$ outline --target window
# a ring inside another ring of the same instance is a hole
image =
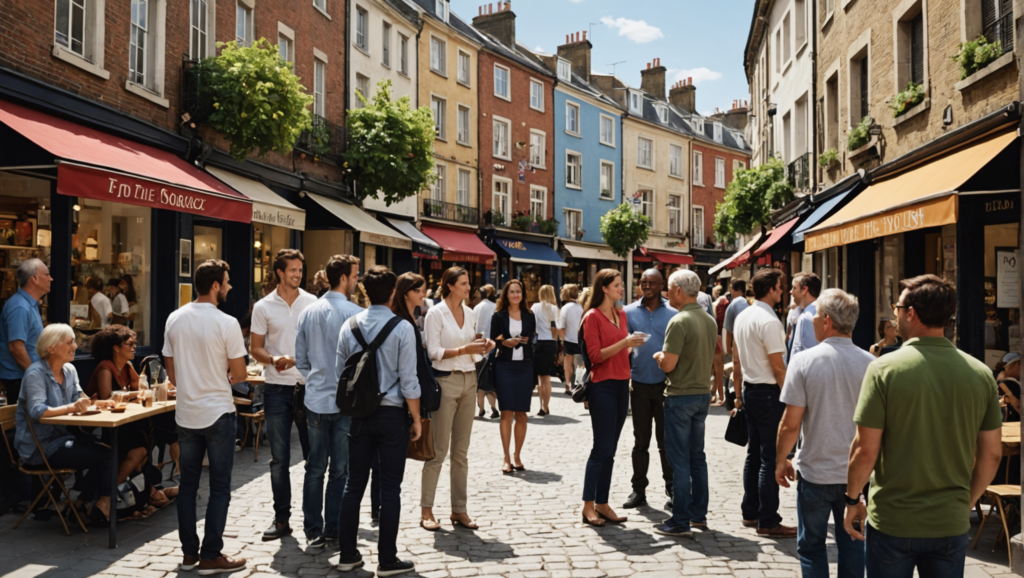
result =
[[[713,139],[717,142],[722,142],[723,138],[723,128],[722,124],[717,121],[713,123]]]
[[[653,140],[643,137],[638,137],[637,156],[637,166],[643,168],[653,170],[654,167],[653,152],[654,145]]]
[[[543,188],[539,188],[531,187],[530,213],[533,217],[535,222],[546,220],[546,210],[547,190]]]
[[[148,71],[147,60],[147,53],[149,30],[149,0],[131,0],[131,15],[129,61],[129,81],[141,85],[146,85],[146,76]]]
[[[435,0],[435,15],[447,23],[448,21],[448,8],[446,0]]]
[[[63,46],[79,56],[86,57],[86,4],[86,0],[57,0],[56,6],[55,31],[55,37],[56,43]]]
[[[511,125],[510,121],[498,117],[494,117],[493,124],[493,137],[492,156],[507,160],[511,160],[509,149],[510,147],[510,133]]]
[[[546,134],[541,131],[531,130],[530,137],[530,165],[534,168],[546,169]]]
[[[725,179],[725,159],[721,158],[715,158],[715,187],[720,188],[725,188],[726,184]]]
[[[321,116],[325,116],[325,75],[326,63],[319,59],[314,58],[314,97],[313,112]]]
[[[580,189],[582,186],[582,156],[578,153],[566,151],[566,186],[570,188]]]
[[[923,11],[910,21],[910,81],[916,84],[924,84],[924,38]]]
[[[795,0],[794,5],[795,31],[795,41],[797,49],[801,48],[807,40],[806,21],[806,0]]]
[[[792,151],[791,147],[792,137],[792,128],[793,124],[792,119],[792,110],[783,116],[782,123],[782,137],[781,150],[783,162],[788,163],[792,161]]]
[[[574,103],[567,102],[566,109],[566,132],[576,135],[580,134],[579,126],[580,124],[580,106]]]
[[[834,13],[835,0],[824,0],[824,7],[825,5],[824,13],[826,19]]]
[[[400,66],[399,70],[403,75],[408,75],[408,39],[406,36],[399,34],[400,52]]]
[[[700,206],[693,206],[692,212],[691,243],[699,245],[705,245],[704,226],[704,209]]]
[[[494,178],[493,184],[492,205],[492,215],[496,213],[504,217],[498,221],[506,226],[510,226],[509,192],[510,186],[510,181],[498,178]]]
[[[457,122],[458,126],[457,141],[459,144],[470,145],[471,132],[470,125],[470,108],[460,105],[459,104]]]
[[[278,42],[278,52],[282,59],[288,62],[294,62],[294,54],[292,41],[284,35],[279,33]]]
[[[510,72],[508,68],[496,64],[494,67],[494,95],[505,100],[510,100],[509,85],[509,78]]]
[[[683,148],[678,145],[670,145],[670,168],[669,172],[671,176],[682,178],[683,177],[682,166],[682,162]]]
[[[682,203],[680,195],[670,195],[669,196],[668,210],[669,222],[669,229],[668,233],[671,235],[681,235],[682,233],[681,211]]]
[[[600,179],[600,198],[607,200],[614,200],[614,191],[615,187],[614,172],[614,164],[607,161],[602,161],[600,169],[601,170]]]
[[[469,54],[460,50],[458,54],[458,68],[457,81],[463,85],[470,86],[471,82],[471,58]]]
[[[355,43],[357,47],[365,52],[369,52],[369,16],[367,11],[361,7],[357,7],[356,12],[356,20]]]
[[[657,109],[659,118],[662,123],[669,124],[669,112],[667,107],[658,105]]]
[[[991,43],[1000,40],[1002,55],[1013,51],[1014,41],[1014,29],[1013,2],[1009,0],[981,0],[981,15],[982,33]]]
[[[364,97],[364,98],[369,99],[369,78],[364,75],[356,73],[356,92]],[[362,102],[357,96],[354,100],[353,104],[355,108],[361,108],[364,106]]]
[[[457,201],[459,206],[468,207],[470,204],[470,190],[471,174],[468,170],[460,168],[458,171],[458,182]]]
[[[775,73],[781,73],[782,52],[781,48],[782,44],[781,34],[781,30],[777,30],[775,36],[775,43],[774,47],[775,55]]]
[[[391,25],[385,21],[382,25],[382,64],[385,66],[390,68],[391,64],[390,47],[391,31]]]
[[[566,237],[572,239],[577,239],[582,238],[582,211],[574,209],[564,209],[565,222],[566,228]]]
[[[567,60],[559,58],[557,66],[557,76],[559,80],[566,82],[571,82],[571,63]]]
[[[207,57],[209,45],[208,40],[208,12],[209,8],[207,0],[190,0],[190,57],[195,60],[200,60]]]
[[[431,100],[431,107],[435,123],[436,138],[442,140],[446,140],[445,121],[446,100],[434,96]]]
[[[615,138],[614,119],[608,115],[601,114],[600,119],[600,140],[601,144],[614,147],[615,145]]]
[[[236,7],[236,42],[240,45],[247,46],[251,46],[253,41],[253,10],[238,0]]]
[[[839,150],[839,75],[836,73],[826,81],[825,92],[825,148]]]
[[[431,36],[430,69],[435,72],[442,75],[446,75],[446,54],[445,56],[446,46],[444,41]]]
[[[325,12],[326,12],[327,8],[327,0],[313,0],[313,5],[317,8]]]
[[[693,169],[693,184],[700,186],[703,186],[703,173],[702,168],[703,160],[703,156],[701,152],[694,151],[693,156],[693,160],[694,164]]]
[[[739,160],[733,160],[733,178],[735,179],[737,172],[741,169],[746,169],[746,162]]]
[[[850,99],[851,117],[850,122],[851,126],[855,125],[865,117],[870,116],[869,89],[870,76],[867,49],[866,47],[860,54],[851,61],[851,92]]]
[[[704,120],[702,117],[694,116],[692,119],[692,123],[693,129],[697,134],[702,136],[705,135],[704,126]]]
[[[654,222],[655,218],[654,209],[654,191],[648,190],[639,191],[640,195],[640,200],[639,213],[646,216],[651,220],[652,228],[654,228]]]
[[[792,53],[791,18],[788,12],[783,19],[782,30],[782,49],[783,63],[784,67],[791,59]]]
[[[635,91],[630,91],[629,96],[629,104],[630,112],[634,114],[642,114],[642,97],[640,93]]]
[[[435,167],[436,180],[432,186],[431,195],[432,200],[437,201],[446,201],[446,166],[442,164],[436,164]]]
[[[530,87],[530,99],[531,97],[530,106],[534,109],[543,112],[544,110],[544,85],[540,82],[531,80]]]

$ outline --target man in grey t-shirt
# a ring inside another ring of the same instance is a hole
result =
[[[788,367],[781,398],[786,407],[779,429],[776,450],[776,481],[786,488],[795,477],[794,466],[787,458],[796,443],[802,427],[803,442],[794,459],[799,478],[797,491],[798,507],[798,552],[805,575],[829,575],[826,542],[829,513],[833,515],[839,558],[840,576],[864,576],[864,547],[851,539],[843,527],[847,481],[847,458],[856,430],[853,418],[865,373],[874,357],[852,343],[850,336],[859,313],[857,298],[838,289],[830,289],[821,293],[812,323],[819,346],[794,354]]]
[[[727,334],[723,336],[723,342],[725,349],[725,354],[729,355],[733,354],[733,339],[735,323],[736,318],[749,306],[745,296],[746,290],[746,282],[743,280],[732,280],[730,287],[730,294],[731,300],[725,312],[723,327]]]

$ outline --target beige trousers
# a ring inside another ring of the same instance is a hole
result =
[[[438,481],[445,458],[451,448],[450,472],[452,513],[465,513],[467,509],[468,452],[476,407],[476,373],[459,373],[453,372],[450,376],[438,378],[438,382],[442,391],[442,399],[439,409],[431,415],[432,420],[433,440],[436,458],[424,463],[422,474],[421,507],[433,507]]]

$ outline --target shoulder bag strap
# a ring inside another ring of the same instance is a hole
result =
[[[399,323],[403,321],[400,317],[395,316],[390,319],[373,340],[369,346],[374,350],[378,349],[389,336],[393,330]]]
[[[367,345],[361,332],[358,326],[357,320],[355,315],[348,320],[349,327],[357,341],[364,351],[365,349],[366,351]]]

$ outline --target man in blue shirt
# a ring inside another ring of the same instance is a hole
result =
[[[343,324],[352,316],[364,310],[345,297],[355,291],[359,280],[358,258],[348,255],[334,255],[324,268],[332,289],[302,312],[299,318],[295,347],[296,367],[305,379],[305,400],[309,441],[309,455],[306,461],[303,494],[304,529],[309,548],[323,548],[327,539],[337,540],[342,495],[348,474],[350,418],[341,415],[335,401],[340,369],[337,360],[338,341]],[[324,509],[324,478],[329,463],[330,468]]]
[[[658,269],[649,269],[643,273],[640,283],[642,298],[624,308],[627,318],[628,329],[631,333],[641,332],[649,336],[644,344],[632,350],[631,365],[631,402],[634,433],[632,492],[623,508],[635,508],[646,504],[647,472],[650,460],[648,451],[652,434],[652,419],[660,456],[667,497],[672,498],[672,470],[667,461],[664,434],[664,406],[665,375],[653,358],[654,354],[662,350],[666,327],[677,311],[662,296],[664,278]]]
[[[38,303],[50,290],[52,278],[46,265],[39,258],[32,258],[21,263],[17,270],[16,275],[20,289],[4,304],[0,318],[0,380],[3,384],[6,394],[7,404],[18,404],[22,379],[27,368],[33,363],[39,360],[36,350],[37,341],[43,329],[43,325]]]
[[[815,303],[820,293],[822,284],[821,280],[814,272],[798,273],[792,280],[791,294],[795,303],[801,310],[791,332],[787,362],[800,352],[813,347],[818,344],[814,331],[813,322],[817,307]]]
[[[340,528],[340,553],[338,570],[345,572],[362,567],[364,563],[357,547],[360,505],[369,477],[372,463],[377,457],[381,478],[381,503],[377,576],[385,577],[413,571],[414,563],[397,559],[397,537],[399,528],[401,483],[403,478],[409,442],[418,440],[421,434],[419,399],[421,395],[415,360],[410,364],[410,354],[416,348],[415,327],[406,321],[399,321],[377,350],[378,376],[383,397],[377,410],[368,417],[353,419],[350,447],[350,472],[342,500]],[[371,304],[369,309],[356,315],[355,319],[365,343],[371,343],[390,320],[396,318],[390,307],[395,294],[397,276],[385,266],[375,266],[368,271],[363,281],[363,286]],[[337,367],[343,367],[350,355],[362,350],[349,323],[342,327],[337,350]]]
[[[733,350],[735,321],[739,314],[749,306],[749,304],[745,296],[747,287],[745,280],[737,279],[731,282],[730,289],[730,302],[726,310],[724,319],[723,328],[726,332],[723,336],[723,341],[724,351],[726,355],[733,355]]]

